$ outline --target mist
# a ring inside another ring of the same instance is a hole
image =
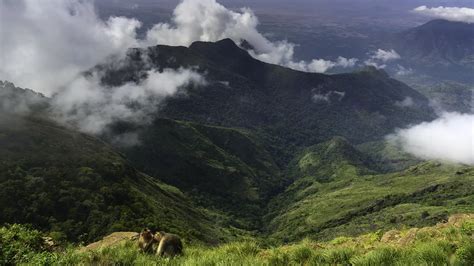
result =
[[[474,165],[474,114],[449,113],[445,112],[437,119],[431,122],[426,122],[404,129],[400,129],[394,134],[388,137],[388,139],[395,142],[401,146],[403,150],[422,159],[438,160],[456,163],[460,163]]]
[[[95,73],[91,76],[84,76],[76,79],[64,90],[53,98],[53,112],[55,119],[66,124],[73,125],[84,132],[94,134],[100,134],[112,124],[119,121],[125,121],[136,124],[143,125],[151,122],[152,116],[158,109],[161,102],[167,97],[177,94],[180,88],[187,87],[191,85],[205,85],[204,78],[199,74],[191,70],[185,69],[171,70],[173,69],[165,69],[161,72],[152,69],[146,73],[147,77],[138,84],[132,82],[116,87],[104,87],[100,82],[100,73]]]

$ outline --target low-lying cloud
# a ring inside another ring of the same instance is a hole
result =
[[[74,80],[67,88],[56,95],[53,99],[53,110],[54,114],[58,120],[75,126],[85,132],[94,134],[98,134],[115,122],[121,121],[125,121],[137,124],[145,124],[150,122],[151,114],[157,111],[160,102],[167,97],[176,94],[180,88],[186,87],[192,85],[204,84],[204,80],[202,76],[192,70],[184,69],[174,70],[166,69],[161,72],[153,70],[148,71],[144,80],[137,84],[132,82],[116,87],[105,87],[100,84],[100,78],[99,74],[95,73],[91,76],[83,76]]]
[[[294,52],[295,44],[285,41],[272,42],[257,30],[258,20],[253,11],[247,8],[243,8],[238,11],[233,11],[226,8],[214,0],[183,0],[176,8],[173,13],[172,21],[169,23],[163,23],[155,25],[147,34],[146,40],[148,44],[160,44],[188,46],[195,41],[217,41],[222,39],[229,38],[239,44],[244,40],[248,42],[252,48],[248,52],[254,57],[265,62],[284,66],[303,71],[312,72],[325,72],[330,69],[336,67],[353,67],[358,60],[340,57],[335,61],[316,59],[309,61],[298,61],[294,59]]]
[[[332,100],[340,101],[344,98],[346,93],[345,92],[337,91],[330,91],[328,92],[323,94],[321,93],[317,93],[313,94],[312,98],[313,102],[318,103],[322,102],[331,103]]]
[[[413,12],[429,17],[434,18],[443,19],[451,21],[460,22],[470,23],[474,23],[474,9],[465,7],[446,7],[442,6],[430,8],[426,6],[419,6],[413,10]]]
[[[345,68],[354,67],[359,60],[354,58],[349,59],[342,57],[338,57],[337,61],[333,61],[321,59],[314,59],[309,63],[305,61],[295,62],[290,61],[287,65],[290,68],[301,71],[308,72],[320,73],[324,73],[331,69],[335,67],[340,67]]]
[[[474,114],[447,113],[443,113],[439,118],[431,122],[425,122],[406,129],[399,130],[394,134],[387,138],[397,143],[407,152],[423,159],[430,159],[474,165]]]
[[[373,66],[377,68],[382,69],[386,68],[386,63],[388,62],[397,60],[401,58],[399,54],[394,50],[387,50],[379,49],[368,54],[371,56],[364,63],[369,66]]]

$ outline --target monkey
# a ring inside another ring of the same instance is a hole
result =
[[[150,229],[146,228],[145,229],[144,228],[140,234],[139,233],[138,245],[141,251],[145,253],[154,253],[156,250],[156,245],[160,242],[156,242],[154,235]]]
[[[180,255],[184,254],[183,253],[183,247],[182,242],[179,236],[172,234],[166,233],[161,231],[155,234],[154,238],[157,243],[159,243],[156,253],[159,256],[165,256],[172,257]]]

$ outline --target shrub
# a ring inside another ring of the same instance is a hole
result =
[[[298,245],[291,250],[290,258],[292,262],[294,262],[298,264],[304,264],[311,260],[313,256],[314,252],[312,248],[306,245],[302,244]]]
[[[26,261],[33,253],[42,252],[43,250],[43,242],[42,235],[39,231],[35,230],[30,227],[23,225],[13,224],[14,225],[9,225],[0,228],[0,265],[11,264],[15,264]]]
[[[367,266],[386,265],[395,265],[399,261],[401,256],[401,252],[397,249],[393,247],[382,247],[368,253],[362,256],[356,257],[350,261],[355,265]]]
[[[335,265],[350,265],[350,261],[353,256],[355,255],[355,251],[353,249],[349,248],[335,248],[329,250],[325,252],[325,258],[327,263]]]
[[[462,224],[461,228],[461,232],[466,235],[469,236],[473,236],[474,234],[474,221],[466,221]]]
[[[457,261],[462,265],[474,265],[474,242],[470,241],[465,241],[456,251],[455,256]]]
[[[449,264],[449,256],[443,248],[439,245],[435,243],[428,243],[426,244],[422,244],[414,248],[413,253],[412,260],[416,262],[431,265],[445,265]]]
[[[268,265],[276,266],[279,265],[289,265],[290,263],[290,259],[287,253],[282,251],[283,250],[276,248],[274,248],[270,250],[269,255],[267,258]]]
[[[248,241],[244,242],[239,242],[227,244],[221,247],[222,251],[223,252],[227,254],[233,254],[241,256],[255,256],[260,250],[260,249],[257,243],[253,241]]]

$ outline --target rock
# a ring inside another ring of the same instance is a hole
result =
[[[43,241],[43,246],[46,250],[51,251],[56,250],[54,249],[58,247],[58,244],[54,242],[53,238],[49,237],[42,237]]]
[[[103,238],[103,239],[96,242],[94,242],[82,248],[81,251],[87,251],[100,249],[115,246],[117,246],[127,241],[133,241],[138,239],[139,234],[135,232],[115,232]]]
[[[407,245],[413,243],[416,238],[416,236],[419,230],[418,228],[411,228],[405,235],[398,240],[398,244],[405,245]]]
[[[397,243],[400,239],[401,238],[400,231],[396,230],[391,230],[387,232],[385,232],[380,241],[383,243]]]
[[[448,220],[448,224],[451,225],[458,227],[465,221],[469,219],[470,219],[474,218],[474,214],[456,214],[451,216],[450,216]]]

